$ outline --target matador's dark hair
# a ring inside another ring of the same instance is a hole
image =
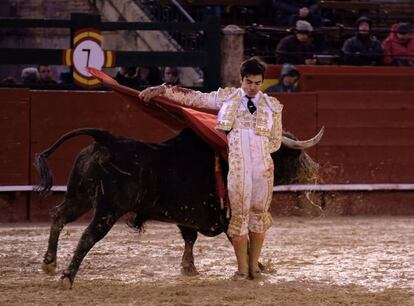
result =
[[[264,76],[266,69],[266,65],[260,58],[256,57],[252,57],[252,58],[246,60],[241,64],[240,69],[241,78],[243,79],[245,77],[249,75],[262,75],[262,76],[264,80]]]

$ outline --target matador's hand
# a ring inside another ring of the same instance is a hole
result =
[[[159,86],[149,87],[139,93],[139,98],[145,102],[149,102],[152,98],[163,94],[166,92],[166,87],[165,85],[161,85]]]

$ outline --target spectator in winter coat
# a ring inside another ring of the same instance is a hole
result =
[[[300,77],[300,74],[296,67],[290,64],[284,64],[281,71],[278,84],[275,85],[270,87],[265,90],[265,93],[280,92],[297,92],[298,90],[296,86],[297,83]]]
[[[357,31],[356,35],[346,40],[344,44],[342,49],[344,56],[344,60],[345,64],[352,65],[362,66],[363,65],[378,65],[382,63],[383,54],[383,50],[379,41],[376,37],[371,34],[372,22],[368,17],[363,16],[358,19],[356,23],[356,27]]]
[[[314,57],[316,50],[315,46],[310,35],[314,28],[308,22],[303,20],[299,20],[296,24],[295,33],[294,35],[290,35],[281,39],[276,48],[276,62],[280,64],[288,63],[293,64],[316,64]]]
[[[384,63],[388,65],[399,66],[414,66],[414,33],[411,32],[411,28],[410,24],[406,23],[401,23],[397,24],[394,24],[391,29],[391,32],[388,36],[383,42],[384,56]]]

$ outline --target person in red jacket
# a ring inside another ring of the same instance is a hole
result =
[[[388,65],[399,66],[414,66],[414,33],[411,32],[411,28],[410,24],[406,23],[401,23],[397,24],[394,24],[391,29],[391,32],[388,36],[383,42],[384,56],[384,63]]]

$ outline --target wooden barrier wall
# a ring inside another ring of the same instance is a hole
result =
[[[414,69],[411,67],[384,67],[364,66],[360,67],[356,66],[340,66],[328,65],[324,66],[316,65],[296,65],[301,74],[301,78],[299,82],[299,87],[300,91],[312,91],[333,90],[337,91],[354,90],[366,91],[367,90],[391,90],[414,91]],[[268,65],[265,77],[265,83],[266,87],[276,83],[280,75],[282,65]]]
[[[29,172],[30,130],[30,91],[27,89],[22,89],[18,90],[0,90],[1,99],[0,112],[0,131],[1,135],[0,146],[0,150],[2,158],[0,158],[0,184],[8,184],[9,181],[15,184],[27,184],[29,181]]]
[[[414,92],[350,92],[318,92],[318,124],[326,126],[326,132],[323,139],[318,147],[318,162],[322,165],[331,165],[333,172],[329,177],[329,181],[333,181],[341,183],[412,183],[414,178],[412,170],[414,166],[414,161],[412,157],[414,152],[414,123],[412,119],[414,115]],[[329,167],[325,167],[324,171],[329,171]]]
[[[283,116],[284,127],[302,139],[312,137],[321,126],[325,126],[325,134],[319,145],[308,153],[322,166],[321,172],[324,183],[412,183],[414,164],[412,157],[414,153],[414,92],[394,91],[375,92],[359,91],[322,91],[320,92],[289,94],[278,94],[277,96],[285,106]],[[146,141],[159,141],[175,136],[164,128],[163,123],[149,117],[141,112],[133,103],[122,100],[119,96],[111,92],[74,92],[32,91],[25,89],[0,89],[0,128],[1,132],[0,147],[2,154],[0,161],[0,185],[30,185],[38,183],[38,174],[32,165],[36,154],[50,146],[63,134],[74,129],[85,127],[91,127],[109,129],[112,133]],[[0,221],[14,221],[22,218],[35,220],[52,206],[56,205],[56,197],[51,197],[40,203],[34,194],[15,193],[11,194],[0,194]],[[57,185],[65,184],[76,156],[81,149],[93,141],[89,137],[81,136],[66,142],[49,159]]]

